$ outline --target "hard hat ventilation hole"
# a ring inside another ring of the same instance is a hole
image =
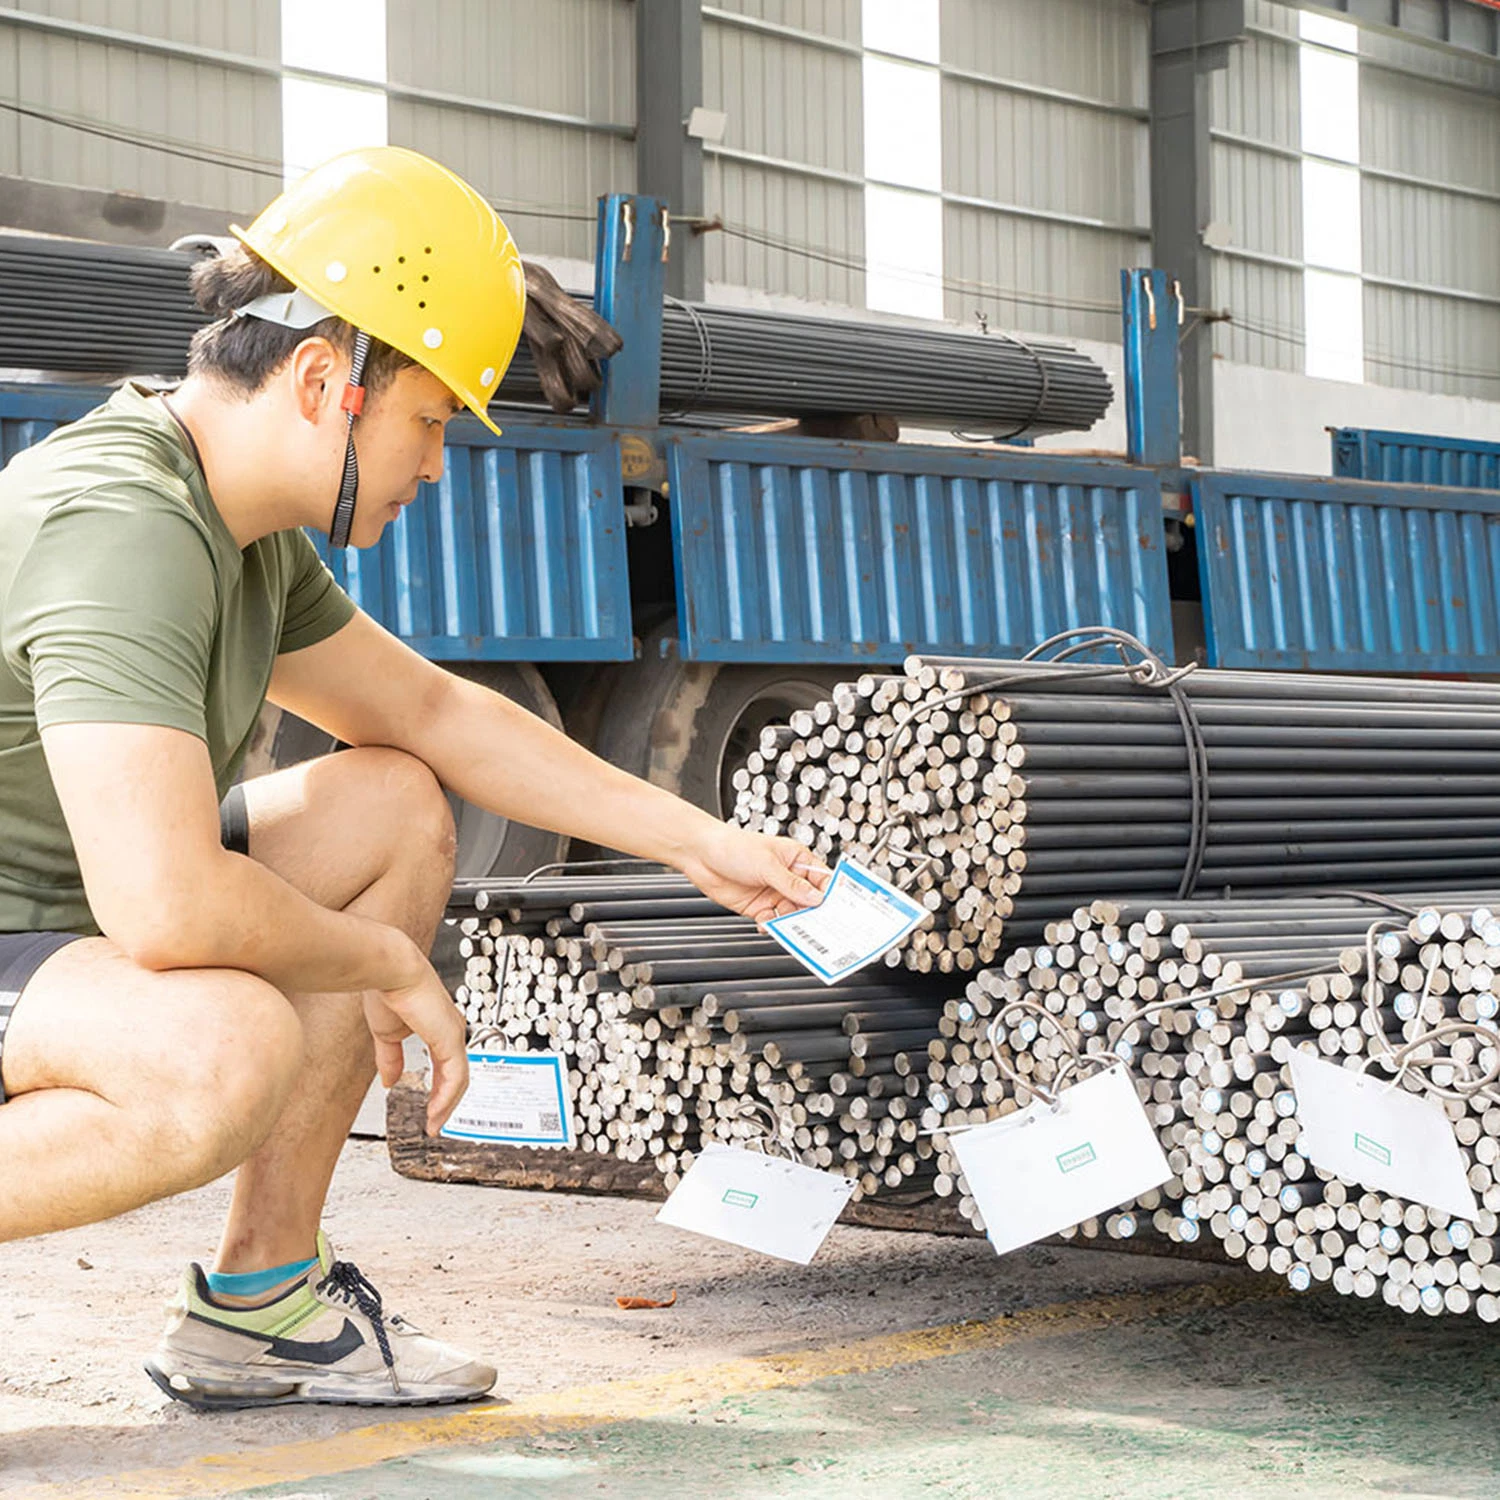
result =
[[[399,282],[396,286],[396,292],[404,292],[404,284]]]
[[[425,309],[426,305],[425,300],[419,300],[418,305],[419,309]]]
[[[429,275],[423,274],[421,278],[422,282],[426,283],[430,281]]]
[[[381,271],[381,267],[377,265],[372,268],[374,274],[379,274]]]
[[[431,245],[424,247],[424,253],[429,255],[433,253]]]
[[[405,264],[406,258],[403,254],[398,257],[398,264]]]

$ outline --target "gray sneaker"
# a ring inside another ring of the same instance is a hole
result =
[[[351,1262],[334,1260],[325,1235],[318,1233],[318,1264],[276,1300],[255,1308],[222,1307],[213,1302],[201,1266],[189,1265],[178,1297],[170,1304],[168,1325],[156,1352],[145,1364],[146,1372],[168,1396],[199,1409],[232,1409],[299,1402],[365,1405],[421,1405],[466,1401],[486,1396],[497,1378],[497,1369],[421,1333],[398,1315],[384,1313],[379,1294]]]

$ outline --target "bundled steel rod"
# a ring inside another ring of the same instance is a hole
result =
[[[495,1042],[509,1050],[557,1050],[567,1058],[580,1149],[635,1161],[649,1159],[672,1186],[704,1143],[774,1137],[811,1165],[846,1174],[860,1197],[928,1185],[934,1148],[916,1123],[929,1055],[955,1027],[942,1016],[942,996],[925,983],[879,969],[831,989],[820,984],[752,923],[701,900],[686,881],[668,874],[460,883],[450,908],[459,924],[466,973],[457,993],[475,1043]]]
[[[1147,1225],[1183,1243],[1207,1236],[1254,1269],[1285,1276],[1297,1289],[1326,1281],[1343,1294],[1382,1299],[1409,1312],[1472,1312],[1486,1321],[1500,1320],[1500,1267],[1493,1256],[1500,1201],[1500,1036],[1494,1021],[1500,1006],[1500,890],[1374,897],[1152,905],[1098,901],[1047,927],[1043,943],[1010,954],[1003,968],[978,975],[960,1006],[960,1037],[972,1046],[984,1080],[982,1091],[960,1099],[943,1079],[933,1089],[923,1123],[944,1131],[1020,1109],[1093,1058],[1125,1060],[1175,1176],[1158,1191],[1069,1232],[1126,1239]],[[1315,1170],[1299,1148],[1300,1128],[1288,1059],[1296,1047],[1442,1100],[1462,1151],[1479,1211],[1470,1223]],[[935,1190],[958,1195],[960,1209],[976,1224],[980,1217],[942,1135]]]
[[[662,412],[794,417],[876,413],[919,424],[965,427],[999,437],[1088,429],[1107,411],[1114,395],[1104,370],[1079,351],[1051,342],[1027,342],[1010,336],[934,331],[670,302],[663,308]],[[206,320],[187,289],[194,256],[187,253],[0,232],[0,366],[101,375],[181,375],[192,335]],[[497,393],[501,402],[533,404],[543,400],[538,374],[524,340]]]
[[[662,400],[665,411],[755,413],[790,416],[878,413],[917,425],[972,428],[999,438],[1090,428],[1109,409],[1114,393],[1103,369],[1076,349],[1049,341],[1031,341],[1005,334],[964,333],[671,302],[665,307],[662,342]]]
[[[901,961],[918,970],[973,970],[1096,892],[1154,897],[1270,892],[1298,887],[1484,884],[1500,878],[1500,687],[1166,669],[1153,660],[1097,665],[911,658],[902,674],[870,674],[835,689],[830,699],[763,733],[759,748],[735,776],[737,816],[752,827],[791,834],[825,855],[848,852],[912,887],[939,919],[909,942]]]

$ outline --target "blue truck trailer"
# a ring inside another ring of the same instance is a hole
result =
[[[1131,631],[1168,659],[1276,670],[1485,673],[1500,669],[1500,449],[1404,434],[1335,432],[1335,479],[1189,467],[1181,455],[1177,352],[1181,297],[1161,270],[1122,271],[1128,453],[1114,460],[1005,447],[830,440],[789,432],[701,430],[659,416],[667,210],[655,199],[615,194],[600,200],[595,301],[625,338],[586,417],[497,411],[502,437],[462,418],[451,424],[444,475],[391,525],[377,548],[327,556],[336,576],[366,611],[427,656],[510,695],[619,764],[718,812],[729,806],[728,778],[764,726],[816,701],[835,680],[897,664],[907,653],[1017,655],[1064,629],[1102,623]],[[563,840],[458,803],[460,875],[512,874],[564,857]],[[0,454],[8,456],[103,399],[96,386],[0,385]],[[329,739],[288,716],[269,715],[249,770],[267,770],[330,748]]]

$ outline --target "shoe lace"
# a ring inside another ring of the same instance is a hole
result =
[[[354,1305],[370,1321],[395,1394],[401,1395],[401,1388],[386,1327],[381,1294],[351,1261],[334,1261],[328,1274],[319,1285],[319,1290],[331,1290]]]

